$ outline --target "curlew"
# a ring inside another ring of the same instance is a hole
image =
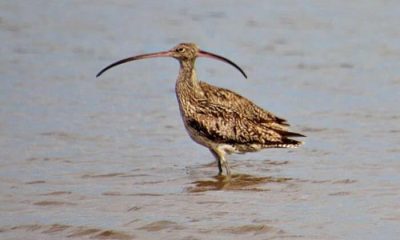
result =
[[[182,43],[168,51],[139,55],[120,60],[111,64],[100,71],[96,77],[98,77],[112,67],[128,62],[147,58],[162,57],[172,57],[178,60],[180,64],[180,68],[179,75],[177,79],[175,89],[180,111],[185,127],[189,135],[195,142],[208,148],[217,160],[219,173],[222,174],[224,167],[228,176],[232,174],[226,156],[227,154],[253,152],[268,148],[295,148],[303,143],[289,137],[304,137],[304,135],[297,133],[288,131],[289,125],[285,119],[278,117],[254,104],[249,100],[230,90],[214,86],[198,80],[195,69],[195,62],[197,57],[206,57],[215,59],[230,64],[242,73],[244,77],[247,77],[243,70],[236,64],[230,60],[219,55],[199,49],[195,43]]]

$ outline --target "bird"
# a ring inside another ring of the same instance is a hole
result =
[[[226,156],[233,153],[241,153],[254,152],[269,148],[296,148],[304,143],[291,137],[305,137],[305,135],[287,130],[290,124],[283,118],[279,117],[255,104],[248,99],[230,90],[212,85],[198,80],[195,68],[196,59],[200,57],[210,58],[224,62],[234,67],[247,79],[246,73],[234,62],[220,55],[200,49],[195,43],[181,43],[167,51],[157,52],[133,56],[115,62],[102,69],[96,76],[97,78],[112,67],[132,61],[150,58],[163,57],[171,57],[177,59],[180,65],[179,73],[175,85],[175,90],[182,119],[185,127],[191,139],[209,149],[216,160],[218,165],[218,175],[223,175],[223,168],[225,168],[226,176],[231,177],[231,169]]]

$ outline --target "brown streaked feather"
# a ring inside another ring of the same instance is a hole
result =
[[[246,117],[255,121],[262,125],[266,125],[270,128],[276,129],[285,130],[290,126],[285,119],[278,117],[256,105],[246,98],[228,89],[222,88],[217,87],[204,82],[199,81],[199,84],[204,93],[205,97],[210,101],[240,112],[244,114]]]
[[[186,116],[186,124],[197,131],[202,136],[216,143],[238,145],[249,145],[254,144],[258,145],[262,148],[273,146],[274,147],[280,147],[292,145],[298,145],[302,142],[287,138],[293,136],[303,136],[299,134],[285,131],[281,129],[275,129],[262,124],[255,118],[251,115],[247,116],[247,114],[234,108],[214,102],[210,102],[211,98],[196,102],[196,109],[194,113]],[[242,99],[246,100],[243,96]]]

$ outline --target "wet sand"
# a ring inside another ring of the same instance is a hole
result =
[[[400,232],[400,114],[398,104],[400,100],[400,49],[399,40],[400,4],[395,1],[338,1],[331,3],[316,1],[198,1],[194,2],[168,1],[6,1],[0,2],[1,77],[0,102],[0,239],[275,239],[397,239]],[[96,80],[96,73],[111,62],[131,55],[168,49],[182,41],[193,41],[206,50],[228,57],[240,65],[250,77],[246,80],[230,66],[200,58],[197,64],[199,78],[212,84],[234,90],[289,121],[293,129],[308,136],[303,147],[293,150],[275,149],[244,155],[234,155],[229,158],[234,174],[231,181],[216,175],[217,168],[208,150],[192,142],[183,128],[174,92],[174,85],[179,66],[174,59],[156,59],[137,62],[113,69]]]

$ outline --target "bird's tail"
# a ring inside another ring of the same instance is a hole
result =
[[[304,144],[304,142],[291,139],[283,139],[282,142],[278,143],[271,143],[265,146],[267,148],[296,148],[303,144]]]
[[[288,137],[306,137],[305,135],[298,133],[281,130],[274,130],[282,136],[282,138],[280,142],[272,143],[269,144],[265,147],[272,148],[296,148],[305,143],[302,141],[295,140]]]
[[[281,130],[274,130],[277,132],[282,136],[286,138],[287,137],[306,137],[305,135],[298,133],[292,132]]]

